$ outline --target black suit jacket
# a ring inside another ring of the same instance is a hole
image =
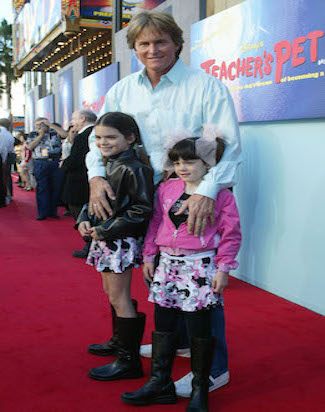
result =
[[[62,198],[64,203],[78,206],[83,205],[88,202],[89,196],[89,188],[86,164],[85,163],[86,154],[88,153],[89,149],[88,138],[93,128],[91,125],[81,133],[76,135],[71,151],[70,156],[64,160],[62,166],[65,176]]]

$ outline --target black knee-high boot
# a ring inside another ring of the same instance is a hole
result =
[[[171,377],[171,373],[177,345],[177,334],[170,332],[158,332],[156,331],[152,333],[152,346],[153,350],[152,354],[151,371],[151,375],[149,380],[143,387],[136,391],[123,393],[121,399],[126,403],[136,405],[163,404],[172,404],[177,402],[174,384]]]
[[[104,381],[110,381],[122,379],[128,379],[139,378],[143,376],[143,371],[139,353],[140,346],[144,331],[146,314],[142,313],[138,313],[138,318],[123,318],[117,317],[119,347],[117,357],[113,362],[107,365],[91,369],[88,374],[92,379]]]
[[[111,315],[112,323],[113,335],[110,340],[102,344],[93,344],[88,347],[88,352],[95,355],[100,356],[117,356],[118,351],[119,347],[118,336],[118,332],[117,319],[116,312],[113,306],[111,304]],[[132,303],[136,312],[137,312],[137,307],[138,305],[136,300],[132,299]]]
[[[208,412],[209,375],[215,344],[215,338],[211,337],[212,338],[192,338],[191,347],[191,368],[193,373],[191,398],[186,409],[187,412]]]

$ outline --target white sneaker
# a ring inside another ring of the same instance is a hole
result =
[[[151,358],[152,356],[152,345],[150,344],[146,345],[141,345],[140,350],[140,356],[148,358]],[[191,356],[190,352],[190,348],[185,348],[187,349],[178,349],[176,352],[176,356],[184,357],[186,358],[190,358]]]
[[[190,372],[182,378],[175,382],[176,393],[178,397],[190,398],[192,390],[192,384],[193,374],[194,373]],[[209,378],[209,392],[213,391],[227,384],[230,378],[229,371],[228,371],[215,378],[210,375]]]

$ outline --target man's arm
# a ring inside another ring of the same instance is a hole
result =
[[[87,154],[86,159],[86,164],[88,171],[88,177],[90,188],[89,210],[91,214],[95,214],[98,218],[107,219],[107,214],[111,216],[112,210],[107,200],[107,196],[114,201],[115,195],[109,184],[105,179],[106,173],[101,153],[95,143],[95,129],[94,127],[89,137],[89,146],[90,150]],[[106,95],[105,100],[98,117],[99,117],[109,111],[118,111],[119,109],[115,93],[115,87],[113,86]]]
[[[209,219],[212,227],[214,224],[214,200],[221,189],[230,187],[236,184],[236,172],[238,164],[241,162],[241,149],[238,122],[233,103],[232,98],[226,86],[211,76],[204,92],[205,100],[203,111],[203,124],[216,124],[222,133],[222,137],[226,144],[224,153],[219,163],[209,171],[192,196],[187,200],[177,214],[183,213],[187,208],[189,209],[188,228],[189,233],[193,233],[196,237],[203,234],[207,223]]]
[[[4,138],[4,128],[0,126],[0,155],[2,158],[3,163],[6,161],[8,153],[8,146],[6,141]],[[1,174],[1,169],[0,172]]]
[[[34,149],[40,142],[45,135],[44,131],[42,130],[40,130],[37,137],[34,138],[31,142],[26,145],[27,149],[33,151]]]
[[[216,124],[222,133],[221,137],[225,143],[225,150],[219,163],[209,171],[195,192],[197,194],[215,199],[221,189],[232,187],[237,183],[236,174],[237,168],[241,161],[241,151],[240,136],[237,116],[235,110],[232,98],[227,87],[216,79],[212,78],[205,92],[206,100],[205,109],[203,109],[204,117],[204,124]]]
[[[54,124],[49,121],[50,120],[44,119],[43,122],[45,124],[50,128],[56,131],[59,136],[63,139],[67,137],[69,133],[60,126]]]

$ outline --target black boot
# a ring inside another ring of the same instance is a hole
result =
[[[165,404],[173,404],[177,402],[174,384],[171,377],[171,373],[177,345],[177,336],[175,333],[167,332],[158,332],[156,331],[152,333],[152,347],[153,349],[151,367],[151,375],[149,380],[143,387],[136,391],[123,393],[121,399],[126,403],[136,405]]]
[[[186,409],[186,412],[209,412],[208,404],[209,382],[209,376],[215,344],[215,338],[211,337],[212,338],[192,338],[191,349],[191,367],[193,374],[191,398]]]
[[[110,381],[122,379],[130,379],[143,377],[143,372],[142,365],[139,354],[139,350],[144,331],[145,323],[145,313],[138,313],[138,318],[123,318],[117,317],[119,348],[117,358],[111,363],[107,365],[91,369],[88,374],[92,379],[104,381]]]
[[[118,337],[118,333],[117,320],[116,312],[113,306],[111,304],[111,313],[112,323],[113,335],[111,339],[103,344],[93,344],[88,347],[88,352],[95,355],[100,356],[117,356],[119,347]],[[136,312],[137,312],[137,308],[138,304],[136,300],[132,299],[132,303]]]

